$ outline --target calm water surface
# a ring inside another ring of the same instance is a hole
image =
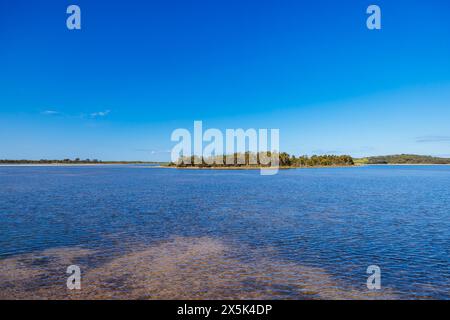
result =
[[[39,167],[3,167],[0,171],[0,298],[274,298],[278,299],[355,298],[450,298],[450,166],[375,166],[344,168],[285,170],[274,176],[260,176],[259,171],[183,170],[129,166]],[[79,264],[83,273],[83,289],[76,293],[65,290],[65,268],[71,264]],[[368,265],[378,265],[382,272],[382,291],[370,292],[366,286]]]

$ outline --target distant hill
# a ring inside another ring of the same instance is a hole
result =
[[[354,160],[356,164],[450,164],[450,158],[442,158],[422,155],[406,154],[401,154],[399,155],[392,155],[380,156],[368,157]]]

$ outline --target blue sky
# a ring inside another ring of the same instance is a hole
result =
[[[387,1],[294,1],[206,0],[48,1],[0,0],[0,158],[96,158],[106,160],[168,160],[171,147],[170,134],[175,128],[192,128],[194,120],[202,120],[205,128],[280,128],[281,150],[296,154],[343,153],[355,156],[401,153],[414,153],[450,156],[450,4],[449,0]],[[366,8],[371,4],[380,5],[382,12],[382,30],[371,31],[366,28]],[[82,15],[82,29],[74,31],[66,29],[66,7],[71,4],[80,5]]]

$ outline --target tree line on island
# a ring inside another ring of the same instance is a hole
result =
[[[192,156],[180,157],[176,162],[172,162],[168,165],[181,168],[196,167],[202,168],[215,167],[263,167],[272,165],[271,159],[278,156],[278,165],[281,167],[307,167],[330,166],[350,166],[354,165],[353,157],[346,155],[327,155],[299,156],[291,155],[285,152],[280,153],[262,152],[260,153],[247,152],[243,153],[235,153],[231,155],[222,155],[204,158],[197,156]]]

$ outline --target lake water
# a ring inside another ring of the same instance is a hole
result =
[[[352,299],[363,298],[410,299],[450,299],[450,166],[378,166],[284,170],[274,176],[260,176],[258,171],[184,170],[130,166],[13,167],[1,166],[0,171],[0,298],[34,298],[75,299],[79,298],[150,299],[244,298],[289,299]],[[66,287],[66,268],[74,263],[82,269],[82,290],[69,292]],[[381,290],[367,290],[367,268],[372,264],[381,268]]]

